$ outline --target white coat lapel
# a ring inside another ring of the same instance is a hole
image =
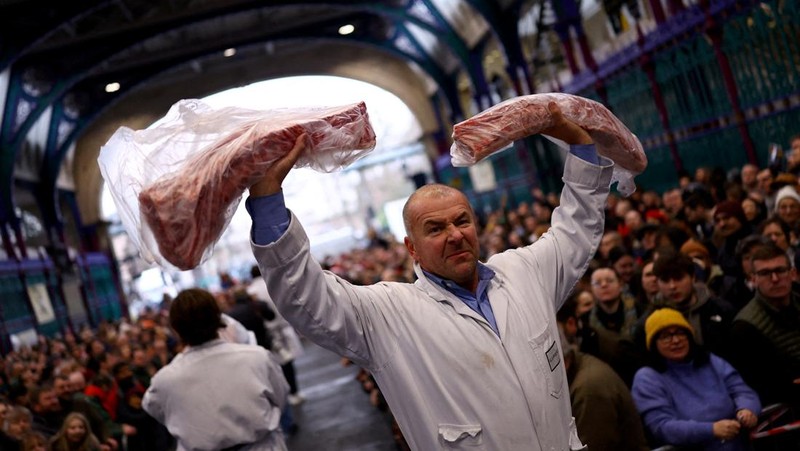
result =
[[[473,310],[460,299],[445,289],[429,281],[420,271],[417,279],[416,284],[432,298],[438,302],[447,304],[452,307],[455,312],[462,316],[473,318],[482,323],[491,329],[489,322],[481,315]]]
[[[508,323],[508,313],[509,305],[508,298],[500,293],[499,289],[504,283],[499,274],[495,273],[489,291],[492,291],[491,286],[495,286],[494,295],[489,295],[489,299],[498,329],[499,335],[501,339],[506,336],[506,330]]]

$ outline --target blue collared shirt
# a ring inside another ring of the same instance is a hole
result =
[[[275,241],[283,235],[288,228],[290,221],[290,217],[285,206],[283,191],[271,195],[259,197],[248,197],[245,203],[246,208],[251,217],[253,224],[251,231],[251,238],[255,244],[266,245]],[[468,306],[482,316],[488,321],[495,333],[499,335],[498,329],[492,309],[488,299],[487,289],[491,280],[496,273],[479,262],[479,282],[476,295],[452,282],[429,273],[425,272],[430,279],[460,299]],[[594,144],[570,146],[570,152],[577,157],[592,164],[598,165],[600,161]]]
[[[475,294],[452,281],[448,279],[444,279],[427,271],[423,270],[423,273],[433,282],[462,300],[466,305],[486,319],[495,333],[499,336],[499,331],[488,296],[488,287],[495,274],[493,270],[487,266],[479,262],[478,265],[478,285]]]

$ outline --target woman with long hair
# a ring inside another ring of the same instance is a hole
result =
[[[77,412],[73,412],[68,415],[64,421],[60,430],[51,440],[51,451],[101,451],[100,442],[92,432],[90,424],[85,416]]]

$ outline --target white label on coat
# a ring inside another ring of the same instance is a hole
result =
[[[553,372],[558,366],[560,362],[560,353],[557,346],[555,340],[546,352],[546,356],[548,361],[551,372]]]

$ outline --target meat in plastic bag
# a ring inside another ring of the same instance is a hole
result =
[[[189,99],[176,102],[165,117],[147,129],[135,131],[121,126],[102,148],[98,160],[104,180],[108,184],[125,228],[145,260],[165,266],[172,265],[182,270],[192,269],[207,259],[237,208],[243,192],[262,178],[266,170],[278,159],[290,151],[301,134],[308,133],[309,147],[294,166],[328,172],[346,167],[374,148],[377,140],[364,103],[333,107],[280,109],[263,111],[230,107],[214,109],[198,100]]]
[[[640,141],[619,119],[604,106],[596,101],[565,93],[545,93],[516,97],[502,102],[454,126],[452,135],[454,142],[451,148],[452,165],[457,166],[469,166],[501,150],[516,140],[539,133],[553,125],[548,103],[554,102],[559,106],[565,117],[584,128],[594,140],[599,155],[610,158],[615,164],[612,182],[619,182],[617,188],[620,193],[627,196],[635,192],[633,178],[647,167],[647,160]],[[566,144],[556,139],[550,140],[567,149]]]

